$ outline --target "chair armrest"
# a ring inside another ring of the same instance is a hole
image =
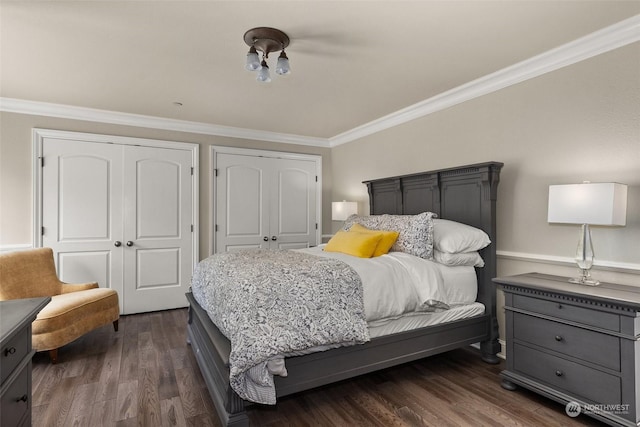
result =
[[[86,283],[80,284],[70,284],[62,282],[61,283],[61,294],[91,289],[99,287],[97,282]]]

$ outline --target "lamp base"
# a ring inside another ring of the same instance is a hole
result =
[[[580,268],[581,276],[574,278],[570,278],[568,282],[587,286],[597,286],[601,283],[599,281],[592,278],[590,274],[590,269],[584,269]]]
[[[597,286],[601,283],[597,280],[595,280],[589,277],[585,278],[586,277],[579,277],[577,278],[570,278],[568,281],[571,283],[583,285],[588,286]]]

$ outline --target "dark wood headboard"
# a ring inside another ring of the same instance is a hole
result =
[[[496,347],[486,350],[495,354],[501,351],[498,342],[498,327],[496,317],[496,288],[492,280],[496,275],[496,205],[499,176],[503,163],[497,162],[489,162],[399,176],[364,181],[368,188],[371,215],[386,214],[397,214],[410,215],[428,211],[436,213],[439,218],[452,220],[480,228],[488,234],[493,243],[480,252],[485,262],[485,267],[476,269],[478,280],[478,295],[477,300],[485,305],[487,314],[491,315],[493,319],[491,346]]]

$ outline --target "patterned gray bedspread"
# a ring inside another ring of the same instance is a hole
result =
[[[286,250],[250,250],[237,252],[217,254],[200,262],[194,272],[192,280],[192,293],[219,329],[231,341],[230,368],[230,385],[245,400],[267,404],[275,404],[276,400],[273,377],[266,364],[283,356],[319,346],[344,346],[367,342],[369,337],[364,311],[362,283],[357,273],[342,261]]]

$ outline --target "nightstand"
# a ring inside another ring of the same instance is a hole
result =
[[[568,278],[535,273],[495,278],[494,282],[504,291],[507,351],[507,366],[501,374],[504,388],[515,391],[517,384],[564,404],[574,402],[580,405],[580,412],[573,403],[574,414],[582,412],[611,425],[639,426],[640,388],[638,378],[640,374],[640,288],[606,283],[593,287],[568,283]]]
[[[32,366],[31,361],[35,352],[32,348],[31,325],[37,314],[52,299],[49,297],[0,301],[0,425],[4,427],[31,426],[31,403],[32,393],[31,374]]]

